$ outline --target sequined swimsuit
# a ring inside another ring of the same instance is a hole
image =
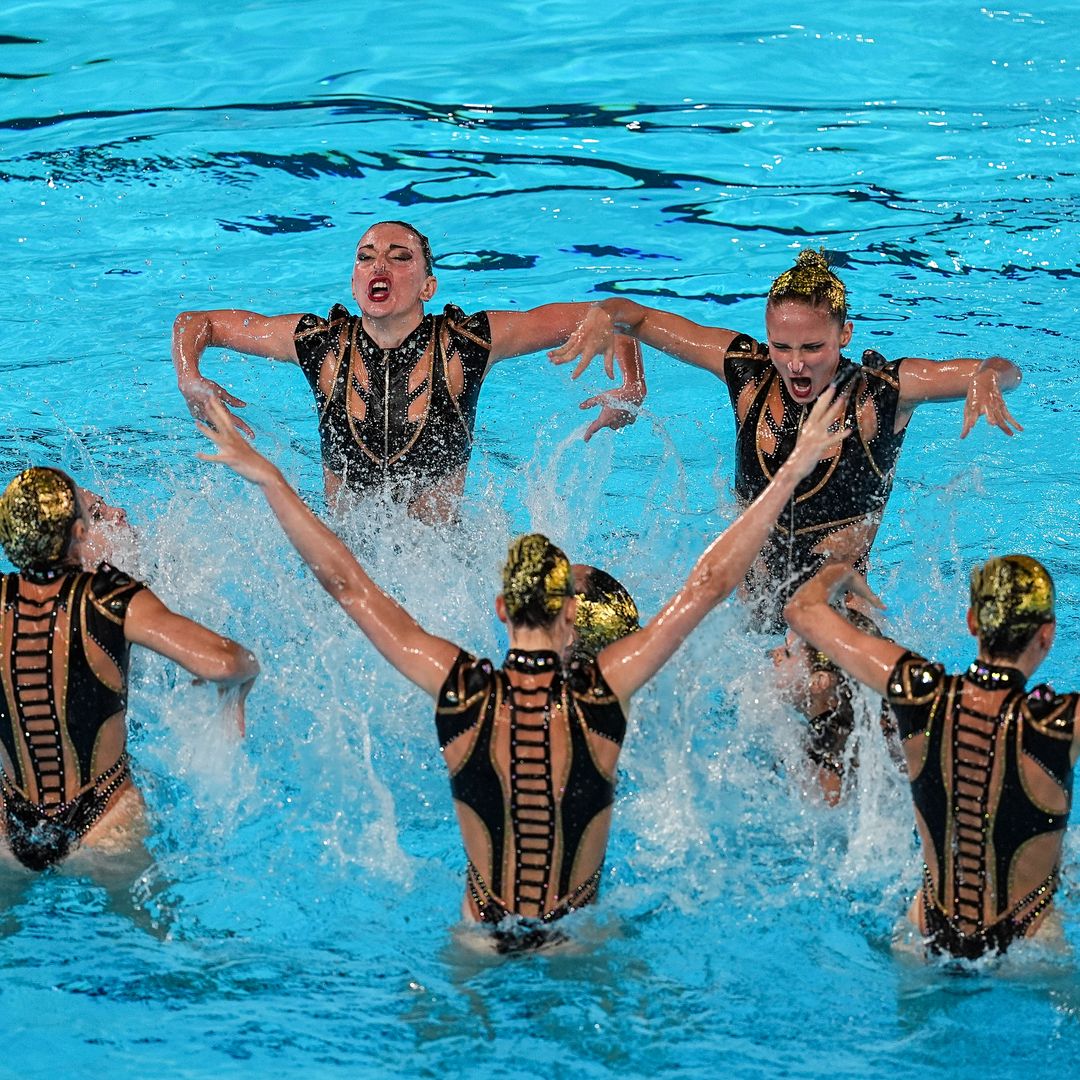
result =
[[[572,660],[565,674],[556,653],[511,651],[502,670],[461,652],[441,689],[435,720],[442,750],[461,739],[469,740],[465,755],[452,766],[451,789],[460,811],[482,826],[483,840],[468,850],[467,889],[482,922],[498,923],[513,913],[545,924],[589,903],[597,893],[604,853],[593,865],[579,865],[587,832],[611,809],[616,778],[597,764],[593,741],[602,738],[621,748],[626,728],[625,714],[592,660]],[[558,752],[558,775],[552,754],[554,742],[567,749]]]
[[[760,604],[763,622],[773,631],[782,630],[781,610],[796,588],[820,568],[827,557],[812,550],[828,535],[859,522],[880,519],[892,487],[894,470],[907,429],[894,432],[899,392],[899,360],[888,364],[878,353],[865,352],[862,366],[850,364],[855,374],[843,422],[852,431],[835,458],[821,462],[801,484],[772,531],[761,555],[768,580],[766,588],[751,574],[746,581]],[[743,420],[737,420],[735,493],[741,504],[748,505],[762,492],[793,449],[808,406],[793,400],[771,361],[766,347],[743,334],[732,341],[724,360],[725,377],[736,417],[745,393],[752,395]],[[876,430],[872,439],[862,438],[858,417],[868,405],[876,414]],[[777,426],[766,403],[775,383],[784,406],[781,423]],[[855,566],[863,572],[867,569],[865,553]],[[775,444],[771,454],[762,450],[763,442]]]
[[[294,332],[298,360],[316,399],[323,465],[359,493],[385,489],[398,498],[408,498],[414,488],[434,485],[466,464],[470,458],[478,397],[490,351],[490,329],[486,311],[467,316],[458,308],[448,305],[442,315],[427,315],[398,347],[383,351],[364,331],[361,319],[336,304],[325,319],[309,313],[301,317]],[[465,381],[457,399],[450,392],[448,366],[454,356],[460,361]],[[328,395],[320,389],[320,376],[328,366],[331,388]],[[410,406],[420,399],[426,403],[416,419],[409,420]]]
[[[898,662],[888,681],[888,698],[897,716],[901,738],[927,737],[919,767],[911,770],[912,798],[924,825],[924,843],[932,846],[939,877],[935,888],[929,869],[925,869],[921,903],[928,944],[935,951],[968,958],[1005,950],[1014,939],[1023,937],[1051,902],[1059,879],[1056,864],[1036,888],[1009,905],[1016,858],[1032,840],[1052,833],[1063,838],[1071,803],[1073,768],[1070,760],[1078,694],[1057,695],[1046,685],[1025,692],[1021,672],[974,663],[965,675],[946,675],[942,667],[908,651]],[[964,704],[964,687],[971,685],[1007,691],[996,716],[982,714]],[[1034,769],[1061,789],[1064,812],[1039,804],[1025,779],[1025,769]]]
[[[59,587],[52,595],[37,601],[25,591],[21,575],[8,573],[0,582],[0,639],[3,649],[0,739],[11,773],[0,769],[8,844],[18,859],[31,869],[40,870],[61,861],[98,820],[129,775],[127,752],[103,765],[98,759],[98,738],[106,722],[125,711],[129,646],[123,633],[128,602],[144,586],[104,563],[95,572],[69,571],[58,576]]]

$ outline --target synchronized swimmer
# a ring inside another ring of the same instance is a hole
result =
[[[314,314],[265,315],[234,309],[183,312],[174,320],[173,358],[180,389],[195,419],[205,419],[210,400],[236,408],[246,404],[200,373],[200,362],[205,348],[218,347],[299,365],[312,389],[317,409],[326,495],[332,506],[345,494],[364,495],[381,491],[408,505],[411,514],[432,523],[453,519],[465,484],[481,385],[496,362],[561,345],[587,309],[587,304],[549,304],[523,311],[481,311],[469,315],[449,304],[441,315],[425,315],[424,306],[438,289],[429,239],[406,222],[386,221],[370,226],[358,243],[352,277],[352,293],[362,313],[358,317],[336,304],[325,318]],[[622,337],[612,345],[625,379],[622,387],[583,401],[581,408],[601,407],[601,413],[585,432],[586,441],[603,426],[617,429],[632,422],[646,392],[638,344]],[[249,436],[252,429],[233,414],[234,421]]]
[[[788,634],[774,658],[795,704],[808,717],[806,747],[828,802],[841,798],[856,682],[884,698],[883,726],[899,733],[926,862],[925,881],[909,913],[913,930],[928,951],[967,959],[1001,951],[1049,926],[1080,743],[1080,696],[1025,686],[1054,640],[1054,592],[1046,568],[1024,555],[995,558],[973,572],[969,621],[979,652],[965,675],[955,675],[884,637],[870,615],[880,603],[864,579],[910,417],[922,403],[964,399],[963,438],[981,416],[1008,435],[1020,429],[1001,396],[1020,382],[1020,371],[1006,359],[843,358],[852,335],[845,288],[818,252],[807,251],[772,283],[765,312],[767,343],[622,300],[546,305],[526,311],[424,312],[437,287],[429,242],[407,222],[383,221],[366,230],[358,245],[352,285],[360,313],[265,315],[231,309],[182,312],[174,327],[173,355],[180,391],[215,452],[199,456],[227,466],[260,488],[287,537],[319,581],[391,665],[431,696],[465,854],[464,917],[485,927],[499,952],[536,948],[562,939],[559,919],[593,901],[601,884],[629,703],[716,604],[738,590],[760,628]],[[575,378],[597,354],[622,368],[623,386],[582,404],[602,410],[585,435],[630,423],[645,391],[638,341],[714,373],[726,384],[735,417],[737,520],[703,552],[683,586],[643,626],[630,593],[605,571],[571,561],[546,537],[531,533],[511,543],[495,608],[510,638],[503,664],[480,658],[425,630],[370,577],[357,558],[250,444],[251,429],[230,410],[245,405],[199,371],[205,348],[223,347],[300,365],[316,398],[327,504],[347,510],[343,497],[383,492],[431,524],[454,519],[465,481],[481,384],[494,362],[547,349],[558,364],[579,360]],[[98,559],[92,519],[123,518],[58,470],[34,466],[14,478],[0,498],[0,542],[16,570],[0,579],[0,794],[0,854],[33,871],[128,847],[145,834],[143,802],[131,778],[126,744],[127,662],[131,643],[152,649],[221,688],[243,730],[244,701],[260,668],[249,650],[168,609],[145,585]]]
[[[803,250],[794,265],[772,281],[765,310],[766,345],[734,330],[708,326],[624,299],[609,299],[591,307],[566,344],[549,355],[558,364],[579,360],[575,377],[599,354],[610,365],[618,335],[628,335],[683,362],[709,371],[726,384],[735,422],[735,493],[742,506],[757,496],[790,452],[809,407],[829,385],[846,389],[844,424],[854,435],[808,476],[773,530],[745,580],[741,593],[752,605],[762,629],[783,631],[782,607],[796,588],[830,560],[845,560],[868,573],[870,549],[882,519],[909,421],[915,409],[933,401],[964,400],[963,439],[981,416],[1010,436],[1020,428],[1003,402],[1002,391],[1020,384],[1020,369],[1004,358],[942,360],[911,357],[890,361],[868,349],[858,365],[841,355],[853,336],[845,286],[818,251]],[[792,696],[808,717],[806,748],[827,799],[834,802],[840,795],[847,739],[851,729],[850,690],[836,672],[816,663],[810,651],[793,640],[774,658],[786,668],[784,682],[802,688]],[[859,600],[848,596],[845,605],[858,610]]]

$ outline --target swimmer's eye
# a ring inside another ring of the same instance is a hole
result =
[[[811,342],[800,346],[801,351],[806,352],[817,352],[822,350],[825,346],[825,342]],[[796,347],[790,344],[770,342],[769,347],[771,352],[789,352]]]

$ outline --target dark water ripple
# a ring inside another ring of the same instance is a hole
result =
[[[599,105],[590,103],[548,104],[509,108],[403,100],[363,96],[328,96],[309,99],[266,103],[238,102],[190,107],[167,106],[116,110],[85,110],[49,116],[14,117],[0,122],[0,130],[33,130],[93,120],[114,119],[129,120],[141,117],[168,115],[307,112],[324,110],[329,117],[358,121],[433,121],[467,129],[485,127],[495,131],[532,131],[624,127],[633,122],[639,131],[661,126],[666,130],[708,131],[713,133],[736,134],[742,129],[737,125],[697,122],[690,124],[654,124],[648,117],[686,114],[687,106],[682,104],[651,104]],[[801,107],[728,105],[709,104],[706,109],[731,108],[739,110],[756,108],[797,112],[804,111]]]
[[[441,149],[352,153],[334,149],[320,152],[274,153],[256,150],[230,150],[190,156],[131,155],[131,147],[149,145],[155,137],[135,136],[98,145],[34,152],[12,160],[0,173],[0,182],[70,186],[108,183],[152,188],[180,176],[203,175],[224,186],[253,187],[269,173],[282,173],[300,181],[369,179],[380,174],[399,181],[382,192],[387,201],[402,207],[434,206],[575,191],[695,191],[695,201],[678,200],[660,207],[669,220],[721,228],[729,232],[802,239],[849,236],[854,219],[871,261],[916,267],[940,278],[988,273],[1019,281],[1047,278],[1064,282],[1078,276],[1076,265],[1037,265],[1011,260],[1005,264],[974,266],[960,246],[950,246],[951,235],[965,241],[971,229],[999,229],[1010,235],[1039,234],[1080,223],[1080,197],[1036,199],[1011,196],[960,203],[933,203],[872,182],[828,184],[739,183],[695,173],[638,165],[603,157],[580,158],[570,153],[531,153]],[[325,213],[256,215],[217,220],[224,231],[279,235],[335,227],[335,220]],[[795,200],[809,208],[828,205],[831,218],[844,224],[823,225],[818,214],[808,212],[786,222],[779,215],[770,222],[742,214],[741,197]],[[544,175],[581,178],[581,182],[528,183],[524,171],[544,166]],[[858,255],[837,253],[836,264],[845,267],[862,262]],[[507,171],[515,177],[514,185],[503,188],[489,185]],[[852,207],[850,214],[837,213],[836,202]],[[925,223],[912,233],[910,217]],[[943,256],[956,264],[953,268],[942,263]],[[622,250],[604,247],[604,255]],[[863,210],[875,211],[867,221]]]

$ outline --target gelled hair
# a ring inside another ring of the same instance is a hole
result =
[[[425,271],[429,276],[433,275],[434,263],[430,242],[428,238],[415,227],[407,222],[392,219],[375,223],[368,229],[381,225],[394,225],[405,229],[413,234],[420,243],[425,265]]]
[[[584,567],[585,573],[582,589],[577,592],[577,606],[575,618],[576,639],[574,652],[584,657],[594,658],[603,648],[640,628],[639,613],[631,594],[620,582],[604,571],[593,567]]]
[[[566,555],[541,534],[526,534],[511,542],[503,572],[503,598],[511,624],[537,628],[549,627],[561,610],[567,598],[573,595],[570,574],[570,565]]]
[[[971,607],[974,614],[980,645],[989,656],[1015,660],[1029,643],[1039,627],[1054,620],[1055,592],[1052,580],[1046,568],[1035,560],[1023,554],[992,558],[971,572]]]
[[[807,249],[800,252],[794,265],[775,279],[770,289],[767,303],[771,306],[789,300],[795,300],[811,306],[825,308],[834,319],[842,325],[847,319],[847,300],[846,289],[839,277],[830,270],[823,251]]]
[[[44,467],[30,467],[12,479],[0,498],[0,541],[9,560],[17,569],[45,569],[60,563],[68,552],[72,528],[79,515],[78,500],[74,483],[64,472]]]

